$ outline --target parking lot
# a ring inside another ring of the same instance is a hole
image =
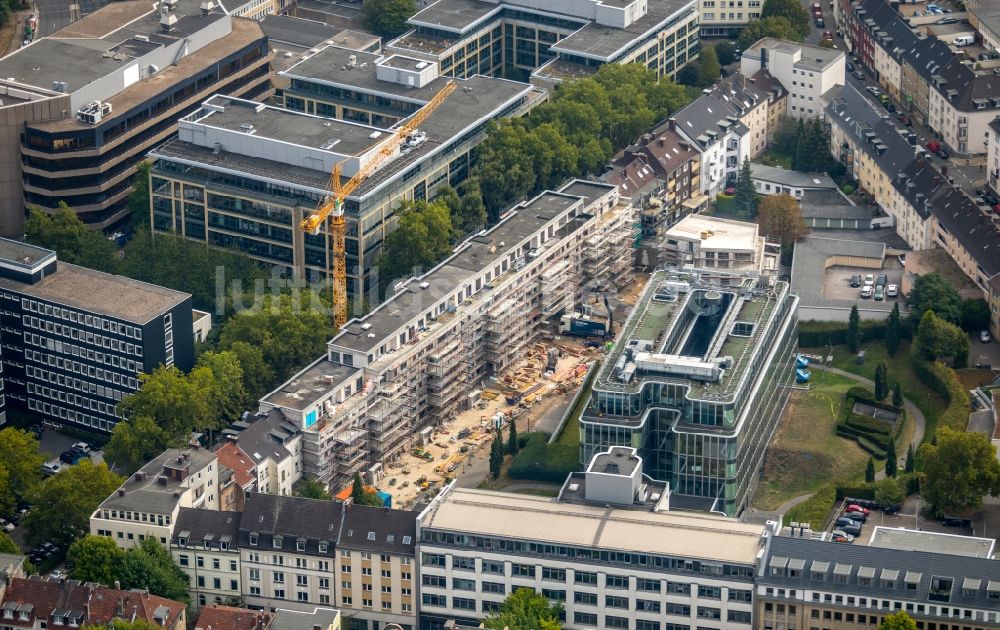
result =
[[[837,300],[855,300],[876,301],[871,298],[860,298],[861,288],[851,287],[851,277],[856,274],[860,275],[862,279],[868,274],[878,275],[884,273],[887,277],[887,284],[894,284],[899,288],[903,270],[894,259],[888,258],[882,270],[867,269],[859,267],[834,266],[827,269],[823,279],[822,294],[825,298]],[[891,298],[886,296],[884,300],[890,310],[893,301],[900,299],[899,297]]]

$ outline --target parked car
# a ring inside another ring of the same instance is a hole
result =
[[[948,152],[943,148],[941,148],[937,153],[938,156],[942,159],[949,159],[950,156]]]
[[[874,284],[874,279],[875,281],[874,275],[869,273],[865,275],[864,282],[864,286],[873,286]]]
[[[867,86],[866,91],[877,97],[881,95],[881,91],[878,87],[874,86]]]
[[[826,40],[833,40],[833,35],[831,31],[824,31],[823,35],[823,39]]]
[[[861,512],[856,512],[850,511],[852,512],[845,512],[843,515],[855,521],[864,522],[867,520],[867,515]]]
[[[854,78],[855,78],[860,81],[864,81],[865,77],[865,75],[859,70],[855,70],[851,73]]]
[[[14,530],[16,526],[12,523],[0,517],[0,528],[7,532],[10,532]]]
[[[879,285],[875,287],[874,294],[874,298],[876,301],[880,301],[884,300],[885,296],[884,286]]]
[[[857,525],[857,522],[849,518],[841,516],[837,519],[835,523],[837,527],[849,526],[853,526]]]
[[[859,525],[847,525],[840,528],[849,535],[856,537],[860,536],[862,532],[862,527]]]
[[[957,22],[957,19],[952,17],[945,17],[938,20],[935,24],[942,25],[953,24]]]
[[[935,140],[930,140],[925,145],[928,151],[932,153],[937,154],[941,149],[941,143]]]
[[[873,287],[869,285],[866,285],[861,289],[860,296],[863,299],[870,299],[873,294]]]
[[[854,537],[848,534],[842,530],[835,530],[831,533],[832,541],[837,542],[843,542],[850,543],[854,541]]]
[[[971,519],[946,515],[944,515],[941,520],[942,525],[949,527],[971,527],[972,525]]]
[[[825,23],[823,18],[821,17],[816,17],[815,20],[815,26],[818,28],[823,28],[825,27]]]
[[[860,287],[862,283],[862,279],[860,274],[853,274],[850,279],[850,286],[854,288]]]
[[[989,343],[991,340],[991,336],[988,330],[981,330],[979,334],[980,341],[983,343]]]
[[[42,464],[43,474],[49,475],[53,475],[59,472],[62,468],[62,464],[57,460],[53,460],[53,461]]]
[[[60,569],[56,569],[49,573],[50,578],[56,579],[60,579],[66,576],[66,572]]]
[[[78,452],[70,450],[66,450],[61,453],[59,458],[62,463],[69,465],[74,465],[78,463],[82,458]]]
[[[860,512],[866,515],[870,514],[870,509],[855,503],[851,503],[846,506],[845,512]]]
[[[878,274],[876,278],[875,286],[885,286],[887,283],[887,274]]]
[[[886,288],[886,297],[897,297],[898,293],[898,286],[895,284],[889,284]]]
[[[88,443],[84,442],[78,442],[73,444],[70,448],[77,450],[84,453],[90,453],[92,449]]]
[[[845,67],[848,72],[854,72],[855,68],[854,64],[851,62],[846,62]]]

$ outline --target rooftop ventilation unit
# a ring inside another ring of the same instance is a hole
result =
[[[99,123],[106,116],[110,115],[112,111],[112,107],[110,103],[103,103],[100,101],[94,101],[77,111],[77,118],[83,122],[91,125]]]

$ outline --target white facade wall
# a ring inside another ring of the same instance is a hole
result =
[[[334,598],[334,586],[333,559],[328,557],[320,558],[312,555],[291,553],[287,551],[250,547],[242,547],[240,551],[240,566],[244,600],[247,605],[261,607],[281,600],[281,607],[295,610],[310,611],[317,606],[330,606]]]
[[[226,550],[220,550],[218,540],[213,541],[214,548],[205,549],[201,541],[190,540],[185,547],[175,546],[171,547],[171,554],[174,560],[189,577],[189,590],[194,608],[215,603],[224,603],[228,600],[241,598],[240,555],[238,549],[234,546]]]

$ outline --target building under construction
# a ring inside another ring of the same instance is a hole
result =
[[[303,472],[337,490],[348,483],[355,473],[378,469],[409,448],[422,428],[439,424],[472,405],[481,383],[515,367],[538,338],[554,328],[559,315],[579,305],[584,287],[613,285],[628,279],[634,234],[632,209],[619,203],[615,186],[578,180],[527,201],[511,210],[496,226],[465,241],[452,256],[427,273],[398,284],[394,295],[368,315],[350,321],[331,341],[326,355],[261,400],[261,411],[280,409],[290,421],[303,428]]]

